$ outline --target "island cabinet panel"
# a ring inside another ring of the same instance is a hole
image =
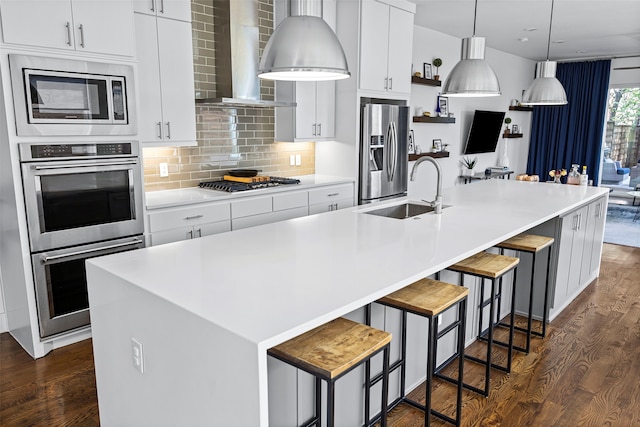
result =
[[[581,274],[581,282],[589,281],[598,276],[602,250],[602,245],[607,208],[607,198],[601,198],[590,204],[588,208],[586,223],[586,231],[585,242],[583,252]]]
[[[3,39],[5,43],[76,51],[81,52],[125,56],[135,56],[134,43],[133,9],[130,1],[59,0],[4,0],[0,2]],[[25,26],[25,17],[28,17],[28,22]]]

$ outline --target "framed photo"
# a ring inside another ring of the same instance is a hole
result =
[[[438,101],[437,99],[439,110],[440,108],[440,116],[443,117],[448,117],[449,113],[448,106],[448,98],[443,96],[438,96]]]
[[[442,140],[440,139],[433,139],[433,143],[432,145],[433,151],[437,152],[442,151],[443,146],[442,145]]]
[[[518,125],[517,124],[513,124],[512,127],[512,133],[517,134],[519,133],[519,129],[520,130]]]
[[[423,77],[426,79],[433,79],[432,66],[430,63],[423,63]]]

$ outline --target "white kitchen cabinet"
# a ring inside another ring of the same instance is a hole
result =
[[[605,222],[606,218],[607,202],[606,198],[601,198],[589,204],[586,219],[585,241],[583,249],[580,282],[585,283],[595,276],[599,268],[602,249],[602,245]]]
[[[276,101],[296,102],[296,107],[276,109],[276,140],[283,141],[314,141],[335,139],[335,92],[336,88],[335,81],[303,82],[292,82],[278,81],[276,85]],[[336,12],[336,0],[324,0],[323,5],[323,19],[335,32]],[[280,22],[284,12],[278,7],[283,5],[280,1],[276,6],[276,23]]]
[[[134,12],[167,18],[191,22],[191,7],[190,0],[133,0]]]
[[[256,197],[240,200],[231,204],[232,220],[232,229],[236,230],[269,223],[305,216],[308,214],[308,198],[306,190],[300,192],[296,192],[280,194],[272,196]]]
[[[410,85],[414,13],[376,0],[362,0],[361,11],[360,55],[359,74],[359,89],[364,90],[387,92],[402,94],[409,94],[411,89]]]
[[[333,186],[329,186],[316,189],[309,191],[309,215],[341,209],[353,206],[354,204],[354,185],[350,183]]]
[[[148,214],[150,237],[150,245],[156,245],[221,233],[231,230],[230,203],[210,203],[208,204],[199,204],[195,206],[162,209]]]
[[[0,0],[3,40],[6,43],[69,50],[111,55],[134,56],[135,52],[132,41],[134,37],[133,8],[130,0],[95,1],[89,0]]]
[[[196,145],[196,130],[191,23],[136,13],[135,18],[136,37],[138,57],[138,79],[140,113],[139,128],[140,141],[148,145],[183,146]]]

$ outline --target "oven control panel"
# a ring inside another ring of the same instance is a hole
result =
[[[123,157],[134,157],[138,155],[136,142],[98,142],[96,143],[47,144],[21,144],[20,151],[21,161],[46,160],[57,160],[79,158]]]

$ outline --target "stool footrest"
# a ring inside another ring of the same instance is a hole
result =
[[[464,357],[468,360],[481,364],[485,366],[487,365],[487,361],[474,356],[469,355],[465,354]],[[510,373],[510,370],[506,367],[492,363],[491,362],[491,367],[506,373]],[[496,343],[495,339],[493,342]]]
[[[489,390],[483,390],[477,387],[464,383],[463,382],[463,387],[469,390],[482,395],[488,398]],[[437,373],[433,376],[448,382],[449,382],[453,384],[457,384],[457,380],[455,380],[442,374],[438,373]]]

